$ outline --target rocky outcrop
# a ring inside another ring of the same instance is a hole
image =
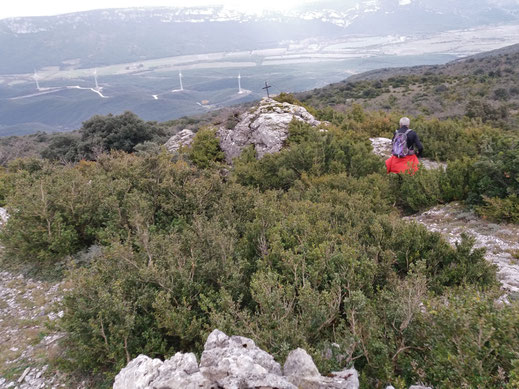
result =
[[[0,227],[2,227],[7,221],[9,217],[9,216],[6,209],[1,207],[0,208]]]
[[[374,154],[378,155],[382,157],[387,158],[391,157],[392,151],[392,143],[391,139],[380,137],[375,138],[370,138],[371,144],[372,142],[373,150]],[[421,166],[427,169],[431,169],[446,168],[446,164],[441,162],[437,162],[424,158],[420,158],[419,161]]]
[[[149,388],[151,384],[159,375],[159,369],[164,363],[158,359],[152,359],[144,355],[140,355],[134,359],[116,376],[115,381],[114,388],[125,389],[123,388],[144,389]]]
[[[303,349],[296,349],[290,353],[285,364],[283,373],[281,367],[272,356],[262,350],[250,339],[238,336],[229,336],[218,330],[214,330],[207,339],[199,366],[194,354],[186,354],[178,353],[164,362],[141,355],[130,362],[115,378],[114,389],[257,389],[357,389],[359,385],[357,373],[354,368],[335,373],[328,377],[321,376],[311,357]]]
[[[281,150],[288,136],[288,126],[293,119],[307,123],[313,126],[317,126],[322,123],[317,120],[303,107],[287,103],[280,103],[272,99],[264,98],[257,108],[252,111],[246,112],[241,115],[239,123],[232,129],[220,128],[217,133],[220,139],[220,147],[224,151],[227,163],[232,163],[232,159],[240,155],[243,149],[251,144],[255,147],[257,158],[261,158],[266,154],[278,152]]]
[[[280,366],[271,355],[257,347],[252,340],[244,337],[236,336],[229,337],[219,330],[214,330],[209,336],[205,344],[200,363],[200,370],[204,376],[219,386],[228,389],[234,389],[264,387],[275,387],[281,389],[295,389],[295,387],[282,376]]]
[[[189,146],[192,142],[195,135],[195,133],[188,129],[184,129],[172,137],[166,142],[165,146],[168,151],[173,153],[178,151],[181,147],[185,146]]]
[[[264,98],[257,107],[240,115],[238,123],[231,129],[220,127],[217,132],[220,142],[220,146],[225,154],[226,160],[230,165],[235,157],[239,156],[244,148],[250,145],[254,146],[257,158],[261,158],[266,154],[280,152],[288,136],[288,126],[293,119],[315,126],[323,124],[315,118],[302,106],[286,103],[280,103],[272,99]],[[181,147],[190,145],[195,135],[190,129],[184,129],[169,139],[165,145],[168,151],[177,152]]]

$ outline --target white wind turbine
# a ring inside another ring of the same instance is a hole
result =
[[[97,68],[95,68],[94,73],[95,89],[97,91],[101,90],[100,89],[98,84],[97,75]]]
[[[242,94],[244,93],[241,87],[241,74],[239,74],[238,77],[238,83],[239,89],[238,94]]]
[[[179,92],[184,91],[183,84],[182,80],[183,76],[180,70],[179,72],[179,79],[180,89],[173,89],[172,92]]]
[[[34,75],[33,77],[35,81],[38,92],[39,91],[41,90],[38,80],[38,76],[35,70],[34,71]]]

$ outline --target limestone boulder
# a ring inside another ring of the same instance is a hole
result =
[[[220,147],[224,151],[227,163],[232,163],[233,158],[239,156],[244,148],[250,145],[254,146],[257,158],[261,158],[266,154],[278,152],[281,150],[288,136],[288,128],[291,121],[296,120],[307,123],[313,126],[320,126],[322,123],[314,118],[305,108],[297,105],[286,103],[280,103],[272,99],[265,98],[261,102],[258,107],[241,115],[240,120],[234,128],[230,129],[222,127],[218,130],[217,134],[220,139]]]
[[[262,388],[295,389],[297,388],[281,375],[281,367],[271,355],[257,347],[251,339],[238,336],[229,336],[216,329],[208,337],[201,357],[200,370],[204,376],[222,388],[229,389]]]
[[[284,375],[278,362],[269,354],[255,345],[251,339],[239,336],[229,336],[216,329],[207,338],[199,366],[195,355],[191,353],[178,353],[164,362],[141,355],[130,362],[115,378],[113,389],[275,389],[358,389],[359,385],[356,369],[351,369],[335,372],[326,377],[321,376],[311,357],[302,349],[296,349],[289,354],[284,366]]]
[[[177,151],[184,146],[188,146],[192,143],[195,133],[188,129],[184,129],[173,136],[166,142],[165,146],[168,151],[173,153]]]
[[[115,378],[113,389],[149,389],[151,384],[159,374],[159,368],[164,363],[158,359],[152,359],[144,355],[140,355],[128,363],[129,364],[119,372]]]

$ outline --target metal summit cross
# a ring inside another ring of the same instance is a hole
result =
[[[265,82],[265,87],[261,88],[264,89],[266,89],[268,99],[269,97],[270,99],[269,92],[269,88],[271,88],[270,84],[269,86],[266,80]]]

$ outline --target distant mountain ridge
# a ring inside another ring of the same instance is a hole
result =
[[[347,34],[405,34],[428,33],[498,23],[518,22],[519,18],[519,3],[514,1],[478,0],[459,0],[455,2],[443,0],[374,0],[352,1],[329,0],[304,5],[296,9],[282,13],[270,12],[260,15],[240,12],[220,6],[180,8],[140,8],[99,10],[44,17],[11,18],[0,20],[0,46],[2,50],[2,59],[0,63],[0,74],[25,73],[45,66],[76,67],[83,68],[178,55],[193,54],[221,51],[248,50],[272,47],[285,40],[298,40],[320,36],[330,38]]]

